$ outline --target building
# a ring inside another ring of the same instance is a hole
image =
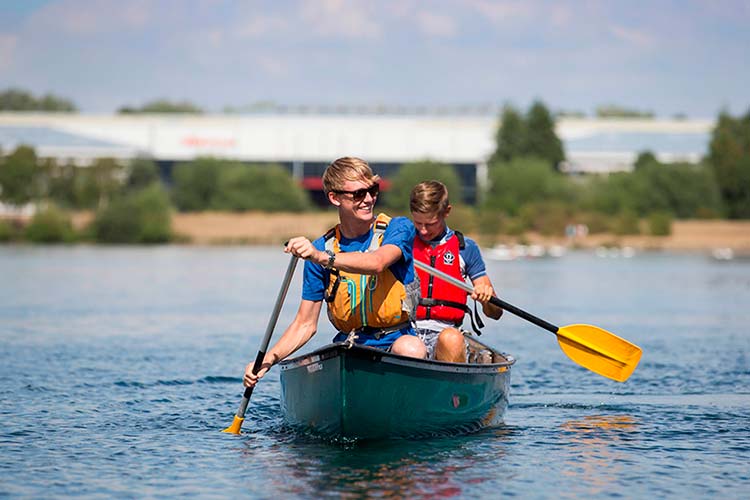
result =
[[[487,179],[486,161],[494,150],[498,124],[496,115],[487,113],[443,114],[427,112],[380,114],[340,110],[334,113],[299,112],[239,115],[107,115],[20,113],[0,113],[0,147],[5,154],[22,143],[34,147],[40,157],[87,165],[97,158],[108,157],[125,160],[139,156],[152,157],[168,180],[175,165],[202,156],[211,156],[251,163],[277,163],[286,167],[313,193],[321,190],[320,177],[328,162],[342,155],[359,156],[368,160],[376,172],[387,180],[403,163],[428,159],[454,165],[464,187],[463,198],[470,203],[476,200],[478,189]],[[567,159],[562,169],[570,174],[599,173],[630,170],[639,152],[650,151],[662,161],[697,161],[706,154],[713,120],[609,120],[575,118],[557,120],[557,133],[563,142]]]

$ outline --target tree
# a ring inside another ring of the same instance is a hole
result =
[[[15,88],[10,88],[0,94],[0,111],[40,111],[63,112],[72,112],[76,111],[75,105],[69,100],[58,97],[48,93],[40,98],[35,98],[32,94],[24,90]]]
[[[513,106],[507,105],[502,109],[501,122],[496,135],[496,149],[490,159],[491,164],[498,161],[509,161],[518,156],[522,155],[524,151],[524,145],[526,141],[526,123],[520,113]]]
[[[129,243],[148,244],[168,242],[172,238],[171,219],[171,210],[168,196],[160,185],[153,184],[144,189],[126,194],[118,197],[105,207],[98,210],[92,225],[94,237],[99,243]]]
[[[61,207],[70,208],[85,208],[84,206],[80,206],[76,191],[78,172],[80,167],[76,167],[73,163],[59,164],[54,163],[48,171],[48,196]]]
[[[634,164],[634,170],[638,170],[648,165],[658,163],[658,160],[654,154],[650,151],[641,151],[638,155],[636,160]]]
[[[396,174],[392,179],[391,188],[384,196],[384,206],[400,213],[406,214],[410,213],[409,204],[410,192],[416,184],[428,180],[437,180],[444,183],[448,190],[452,205],[460,204],[461,198],[461,184],[458,176],[451,165],[430,161],[421,161],[403,164]]]
[[[202,109],[187,101],[173,102],[166,99],[159,99],[147,103],[139,108],[136,107],[124,106],[118,109],[118,114],[156,113],[176,113],[199,114],[203,113]]]
[[[211,208],[211,204],[217,190],[219,175],[219,171],[222,161],[215,158],[203,157],[197,159],[192,162],[177,166],[174,170],[174,183],[172,193],[173,200],[177,208],[182,211],[199,211]]]
[[[489,163],[508,162],[521,157],[534,157],[544,160],[556,169],[565,158],[562,142],[556,134],[554,118],[544,104],[540,101],[534,101],[524,118],[511,106],[504,107],[499,128],[496,135],[496,149],[489,159]]]
[[[132,160],[128,166],[127,173],[126,187],[129,189],[138,189],[143,188],[155,182],[159,181],[159,173],[157,165],[149,158],[138,157]]]
[[[605,177],[594,177],[583,187],[585,195],[582,207],[612,215],[625,212],[633,212],[640,216],[646,216],[655,212],[667,213],[681,218],[710,216],[716,216],[722,212],[722,204],[717,185],[711,170],[702,164],[697,165],[685,163],[665,164],[654,160],[642,162],[641,166],[632,173],[620,172],[611,174]]]
[[[228,163],[220,169],[216,192],[211,204],[215,208],[224,210],[241,211],[251,210],[272,211],[287,211],[296,212],[304,210],[310,206],[310,200],[307,193],[292,177],[288,172],[278,165],[249,165],[233,163]]]
[[[708,161],[711,165],[730,218],[750,218],[750,109],[745,116],[736,119],[725,112],[720,113],[716,126],[713,131],[709,149]]]
[[[0,198],[11,204],[18,205],[23,205],[37,198],[41,191],[43,172],[38,163],[36,153],[32,147],[21,145],[0,164]]]
[[[490,185],[483,206],[483,210],[502,211],[512,215],[517,215],[523,205],[537,201],[550,201],[554,200],[570,202],[573,194],[569,179],[562,174],[556,171],[544,160],[533,158],[525,158],[521,157],[506,163],[496,163],[490,165],[489,175]]]
[[[522,150],[524,155],[529,156],[537,157],[547,161],[553,168],[557,169],[559,164],[565,160],[562,144],[555,131],[555,121],[546,106],[541,101],[536,101],[532,105],[527,113],[526,120],[526,134]]]

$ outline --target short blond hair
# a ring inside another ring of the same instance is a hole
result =
[[[343,189],[343,184],[347,181],[362,181],[373,184],[379,181],[380,177],[374,174],[368,163],[364,160],[354,157],[341,157],[330,163],[326,169],[322,177],[323,187],[326,193]]]
[[[410,194],[410,209],[412,213],[429,214],[442,214],[446,212],[450,204],[447,187],[441,182],[434,179],[429,181],[424,181],[416,185],[412,190]]]

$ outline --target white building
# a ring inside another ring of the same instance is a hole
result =
[[[212,156],[256,163],[279,163],[286,166],[312,190],[319,189],[319,178],[327,163],[340,156],[358,156],[368,160],[376,172],[387,178],[403,163],[428,159],[455,165],[465,187],[464,197],[467,202],[475,199],[476,187],[486,179],[486,162],[496,146],[497,116],[476,114],[458,115],[400,114],[264,114],[242,115],[102,115],[23,113],[0,113],[0,147],[5,154],[22,143],[34,147],[38,155],[85,165],[100,157],[127,159],[141,155],[154,159],[168,176],[175,163],[189,161],[200,156]],[[630,169],[639,152],[650,151],[663,161],[697,161],[706,154],[713,120],[639,120],[559,119],[556,132],[563,142],[567,158],[562,170],[572,173],[610,172]]]

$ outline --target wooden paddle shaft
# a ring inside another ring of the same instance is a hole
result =
[[[279,293],[266,329],[265,334],[255,360],[252,371],[256,375],[260,370],[266,353],[282,307],[290,285],[299,258],[296,256],[292,256],[288,265]],[[244,417],[247,407],[253,391],[253,387],[247,387],[244,392],[241,403],[237,412],[237,416],[241,418]]]
[[[525,311],[496,297],[491,297],[490,302],[495,305],[539,326],[555,334],[559,332],[559,327],[552,324]],[[414,260],[414,266],[433,276],[441,279],[460,288],[469,293],[473,293],[473,287],[464,281],[460,280],[417,260]]]

